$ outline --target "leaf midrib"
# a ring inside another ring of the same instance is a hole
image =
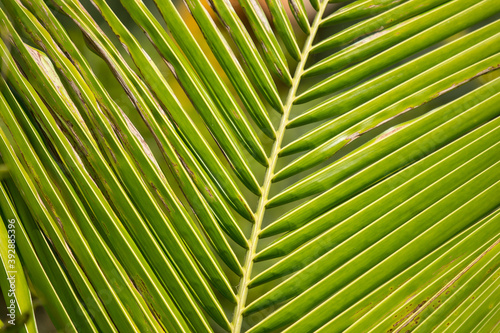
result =
[[[242,268],[243,274],[239,284],[236,307],[233,314],[232,329],[232,333],[240,333],[243,320],[243,312],[245,308],[248,291],[248,286],[251,280],[253,264],[253,259],[255,256],[262,224],[266,209],[266,205],[269,200],[269,194],[271,187],[279,154],[292,107],[310,51],[324,12],[329,1],[324,0],[320,2],[320,7],[311,26],[310,33],[305,42],[301,55],[300,61],[297,65],[292,81],[292,85],[287,95],[279,127],[276,133],[276,139],[273,145],[269,159],[269,167],[267,168],[262,188],[262,194],[259,200],[255,216],[255,222],[253,226],[250,238],[248,241],[249,247],[245,257],[244,265]]]

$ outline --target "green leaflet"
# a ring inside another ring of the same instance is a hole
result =
[[[84,192],[96,194],[94,196],[90,195],[86,197],[93,205],[94,213],[99,222],[97,228],[105,231],[103,237],[109,242],[111,247],[117,255],[118,258],[127,258],[127,260],[123,260],[125,270],[137,281],[137,284],[142,286],[142,292],[150,294],[152,299],[147,301],[150,305],[155,307],[156,313],[166,317],[175,313],[171,302],[168,298],[163,288],[158,288],[158,281],[130,237],[110,207],[105,204],[105,201],[86,172],[84,168],[71,168],[74,172],[71,176],[76,177],[76,181],[79,181],[80,187]],[[61,191],[67,196],[75,195],[74,190],[58,169],[56,164],[43,144],[42,140],[27,117],[17,103],[13,103],[12,94],[10,94],[10,105],[17,105],[17,113],[21,124],[32,144],[34,149],[49,172],[53,176]],[[86,212],[82,212],[82,203],[75,200],[68,200],[68,205],[74,212],[78,212],[78,215],[73,214],[79,221]],[[95,233],[93,225],[87,221],[88,217],[84,219],[87,230]],[[180,323],[184,330],[186,330],[186,324]],[[165,324],[168,328],[169,322],[165,320]],[[179,330],[175,325],[171,327]],[[77,177],[79,173],[82,177]]]
[[[496,144],[498,132],[498,121],[493,121],[488,124],[422,160],[365,192],[360,196],[348,201],[308,223],[303,227],[283,237],[258,254],[254,260],[264,260],[288,254],[294,249],[298,249],[253,279],[252,286],[297,270],[305,266],[313,260],[333,248],[343,240],[359,231],[373,221],[418,193],[434,182],[440,182],[439,177],[469,160],[483,149]],[[473,169],[484,167],[479,160],[468,166]],[[490,156],[487,163],[491,163],[496,160]],[[365,207],[362,203],[368,201],[373,203]],[[371,197],[375,193],[379,196],[386,193],[379,198]],[[357,212],[350,216],[345,213],[355,211]],[[488,153],[495,155],[495,148]],[[469,140],[475,140],[468,144],[464,145]]]
[[[13,84],[19,91],[23,91],[28,104],[40,111],[34,114],[40,116],[39,120],[50,134],[59,139],[52,141],[56,144],[59,153],[63,154],[68,164],[73,176],[81,176],[79,171],[82,167],[82,162],[75,152],[58,127],[43,103],[33,89],[14,66],[9,67],[9,82]],[[199,329],[207,326],[203,318],[195,315],[200,312],[183,285],[176,277],[175,272],[166,269],[161,272],[163,277],[168,277],[165,279],[171,287],[173,292],[184,294],[181,305],[186,312],[194,314],[189,318],[193,321],[193,325]],[[97,187],[95,183],[88,175],[87,178],[77,178],[82,186],[84,184],[94,185],[94,189],[90,189],[89,193],[96,194],[101,196],[97,202],[109,207],[109,203],[96,188]],[[151,257],[153,263],[161,260],[161,257]],[[110,214],[110,208],[107,208],[108,212],[104,211],[102,218]],[[155,243],[149,243],[147,248],[154,249]],[[167,264],[167,268],[172,268],[171,264]],[[158,282],[153,285],[158,289]],[[97,204],[93,207],[97,208],[101,206]],[[163,298],[160,304],[165,302],[165,298]],[[133,259],[136,255],[131,256]],[[200,317],[199,324],[197,322]]]
[[[284,81],[288,85],[292,85],[292,79],[289,72],[287,62],[269,23],[260,5],[255,0],[242,0],[240,3],[249,21],[256,36],[260,41],[263,50],[263,54],[268,64],[268,68]]]
[[[225,323],[225,318],[216,299],[201,274],[192,274],[199,270],[190,254],[187,250],[173,227],[161,212],[159,205],[152,200],[151,194],[147,192],[137,175],[133,176],[137,171],[132,168],[127,175],[122,175],[122,180],[131,183],[125,185],[138,190],[144,188],[143,200],[135,201],[140,205],[136,208],[127,196],[125,189],[113,175],[109,167],[104,163],[104,159],[98,150],[97,146],[83,121],[77,120],[80,116],[76,107],[69,98],[65,97],[64,92],[61,98],[57,92],[58,82],[52,83],[48,80],[43,84],[33,80],[44,93],[44,97],[49,98],[52,108],[62,113],[57,115],[67,127],[69,123],[79,125],[72,128],[73,139],[78,143],[77,149],[87,158],[95,173],[102,180],[105,176],[109,179],[105,182],[108,186],[107,190],[122,202],[118,207],[127,212],[129,220],[128,227],[132,226],[146,239],[153,239],[153,235],[144,221],[139,226],[136,222],[140,220],[139,210],[144,214],[149,217],[151,222],[157,223],[156,231],[160,234],[164,242],[168,242],[170,246],[174,246],[175,250],[171,249],[168,254],[178,258],[185,258],[187,264],[180,267],[187,272],[191,270],[191,274],[186,274],[192,283],[199,286],[200,297],[205,299],[207,308],[211,310],[221,323]],[[113,160],[122,162],[119,165],[131,168],[132,164],[122,163],[131,157],[126,155],[120,156],[116,150]],[[231,297],[231,291],[227,281],[224,281],[224,275],[218,275],[215,279],[221,282],[227,292],[228,297]],[[26,56],[22,59],[29,63],[32,69],[39,69],[32,63],[33,59]],[[140,191],[129,191],[130,195],[139,197]],[[213,261],[215,270],[220,270],[217,262]],[[158,253],[165,261],[166,253]],[[156,244],[157,252],[161,251],[160,244]],[[36,51],[32,50],[29,54],[33,57]],[[115,140],[115,149],[120,146]],[[40,78],[45,78],[44,74],[40,73]],[[196,251],[204,251],[199,246]],[[206,272],[210,272],[208,266]],[[113,142],[107,140],[108,144]],[[111,135],[115,134],[110,130]]]
[[[402,288],[385,300],[381,301],[367,316],[349,328],[351,332],[362,326],[371,327],[379,323],[380,317],[385,315],[387,319],[378,327],[384,327],[392,326],[413,311],[423,302],[428,303],[430,296],[439,293],[445,297],[454,297],[454,293],[450,293],[448,289],[441,288],[458,276],[462,280],[460,273],[478,258],[482,256],[484,252],[490,250],[496,241],[495,228],[495,223],[498,219],[498,214],[492,214],[474,226],[475,230],[467,229],[459,235],[464,237],[457,244],[450,248],[431,264],[423,270],[417,271],[414,275],[410,275],[410,281]],[[336,329],[349,325],[353,320],[344,316],[323,326],[321,330]],[[491,267],[491,263],[486,260],[473,267],[472,271],[466,274],[472,275],[477,271],[484,270],[484,267]],[[418,297],[410,305],[405,302],[406,298],[414,292],[418,292]],[[437,267],[448,265],[454,268],[446,270],[436,276],[435,271]],[[429,312],[434,310],[442,300],[434,299],[432,306],[426,306]],[[352,310],[358,309],[370,299],[365,299],[363,303],[357,304]],[[395,281],[391,281],[392,289],[396,288]],[[354,318],[362,316],[357,313]]]
[[[17,247],[22,254],[24,262],[30,267],[28,274],[36,292],[47,307],[47,311],[55,327],[63,331],[85,330],[91,332],[97,332],[95,325],[68,279],[62,267],[58,262],[56,255],[50,247],[46,239],[36,225],[26,205],[11,180],[7,180],[2,186],[2,194],[0,202],[4,216],[16,218],[19,223],[16,238]],[[16,202],[15,207],[12,202]]]
[[[373,146],[378,146],[382,149],[370,150],[374,155],[363,154],[363,149],[359,149],[340,162],[347,160],[356,162],[349,163],[349,167],[344,169],[334,168],[339,161],[324,168],[290,187],[269,201],[268,207],[272,207],[317,193],[327,189],[354,172],[368,166],[374,156],[380,157],[392,153],[398,149],[408,152],[413,150],[416,145],[424,141],[429,143],[426,147],[418,150],[418,154],[402,154],[403,158],[393,157],[396,155],[387,155],[386,159],[377,161],[378,165],[384,165],[387,160],[386,166],[396,170],[415,160],[418,156],[427,154],[435,148],[439,147],[449,142],[455,137],[474,127],[476,120],[478,124],[498,116],[499,109],[492,107],[500,97],[496,92],[500,83],[500,79],[496,80],[457,100],[402,126],[397,130],[392,130],[391,135],[385,135],[373,142]],[[365,171],[364,175],[359,173],[357,177],[368,175],[366,181],[372,177],[376,177],[376,174]],[[483,110],[490,110],[491,113],[480,113],[481,117],[477,117],[475,108]],[[422,141],[414,140],[422,134]],[[434,128],[430,133],[425,128]],[[292,214],[296,213],[287,213],[287,218]],[[470,123],[464,119],[471,119]]]
[[[419,1],[411,0],[406,3],[402,4],[375,17],[354,25],[329,39],[318,44],[314,47],[313,52],[319,52],[324,50],[324,48],[331,47],[349,42],[364,35],[375,31],[378,29],[387,27],[387,25],[392,25],[404,19],[406,19],[447,2],[448,0],[431,0]],[[358,1],[341,9],[338,14],[342,14],[344,11],[348,12],[354,9],[359,10],[365,6],[375,8],[388,1],[372,1],[370,3],[360,2]],[[335,21],[336,12],[329,17],[325,18],[322,22],[323,27],[329,25]]]
[[[245,105],[247,110],[262,131],[271,139],[275,139],[275,132],[267,111],[264,105],[232,50],[227,41],[222,34],[217,28],[215,23],[204,8],[199,1],[188,1],[187,4],[191,13],[197,22],[199,27],[207,37],[207,42],[222,67]],[[298,46],[295,45],[298,54]],[[295,39],[291,38],[295,43]]]
[[[310,27],[307,16],[307,12],[306,12],[304,4],[302,0],[289,0],[288,2],[291,10],[297,22],[301,29],[304,33],[309,34],[310,32]]]
[[[204,56],[199,46],[186,27],[171,1],[162,1],[156,3],[174,36],[179,42],[182,49],[204,83],[217,108],[227,120],[228,125],[232,126],[239,139],[250,153],[263,165],[267,167],[267,161],[265,153],[255,132],[246,119],[236,101],[231,95],[219,76]],[[166,35],[157,36],[147,24],[143,24],[146,28],[150,37],[154,40],[157,47],[173,68],[175,74],[181,81],[186,90],[189,91],[190,83],[183,82],[183,77],[192,80],[199,91],[203,89],[201,85],[196,85],[195,79],[190,78],[195,75],[187,69],[184,76],[184,71],[187,66],[180,55],[180,50],[176,50],[171,41]],[[143,23],[146,17],[150,22],[156,22],[145,6],[135,5],[131,2],[126,2],[126,6],[134,19]],[[211,127],[214,134],[218,139],[219,144],[225,147],[224,141],[232,137],[221,139],[219,135],[224,125],[221,121],[221,128]],[[217,119],[221,118],[220,112],[215,111],[213,117]],[[204,115],[205,109],[198,109],[200,114]],[[193,99],[195,95],[190,93]]]
[[[323,25],[329,25],[340,22],[344,21],[353,20],[367,16],[377,14],[391,8],[399,5],[403,2],[409,1],[407,0],[365,0],[363,1],[356,1],[341,8],[336,11],[323,20]]]
[[[37,328],[32,300],[27,280],[24,273],[23,263],[19,254],[19,249],[16,249],[16,227],[22,239],[22,223],[19,227],[20,220],[7,205],[7,194],[2,186],[1,190],[3,199],[0,203],[2,208],[4,223],[0,224],[0,242],[1,250],[0,254],[1,268],[1,288],[7,309],[6,313],[8,316],[5,324],[15,328],[21,326],[18,332],[27,332],[25,333],[37,332]]]
[[[496,34],[500,26],[500,22],[496,21],[477,30],[459,38],[439,48],[400,66],[353,88],[343,93],[341,93],[319,104],[293,119],[290,122],[287,126],[291,128],[326,119],[333,116],[338,116],[362,104],[392,88],[431,68],[439,63],[457,55],[461,52],[467,49],[472,45],[492,36]]]
[[[256,86],[273,108],[279,112],[282,112],[283,108],[275,83],[273,81],[268,69],[257,50],[248,32],[230,4],[221,0],[211,0],[210,3],[230,34],[244,58],[250,72],[249,74],[255,83]]]
[[[405,58],[410,55],[444,39],[497,13],[500,9],[498,2],[485,0],[478,3],[442,22],[436,24],[430,28],[419,33],[401,43],[378,54],[364,63],[358,64],[327,79],[317,84],[296,98],[295,103],[303,103],[336,91],[346,86],[352,85],[367,77],[371,73],[378,71]]]
[[[296,37],[289,19],[286,14],[283,3],[281,1],[273,0],[266,0],[266,3],[271,14],[272,20],[276,29],[288,52],[296,61],[300,61],[300,50],[296,40]],[[316,3],[314,4],[319,6],[318,0],[312,0]],[[320,7],[315,7],[316,11]]]
[[[36,218],[43,226],[44,232],[48,232],[50,240],[55,244],[57,253],[61,256],[66,268],[71,274],[72,278],[78,282],[77,286],[88,302],[93,308],[92,314],[96,321],[103,330],[107,332],[116,332],[117,330],[99,298],[95,290],[74,257],[72,257],[57,223],[51,215],[41,200],[34,185],[20,161],[16,158],[12,148],[8,146],[8,142],[5,135],[2,130],[0,133],[2,136],[2,156],[6,159],[6,163],[10,166],[11,173],[14,177],[16,185],[25,194],[24,198],[30,205]],[[128,317],[123,323],[123,328],[133,324]],[[117,315],[127,316],[118,306],[115,310]],[[10,154],[8,150],[12,151]]]
[[[391,28],[382,30],[380,33],[373,35],[351,46],[347,47],[340,52],[328,57],[311,67],[303,74],[306,76],[315,75],[340,69],[346,66],[365,59],[394,45],[440,22],[469,7],[477,2],[476,0],[466,1],[462,1],[458,0],[449,2],[425,13],[407,20]]]
[[[147,119],[148,125],[163,145],[160,146],[168,161],[172,164],[172,168],[180,171],[175,174],[186,192],[193,196],[193,205],[199,216],[206,216],[206,207],[202,200],[196,202],[194,199],[203,196],[218,215],[222,225],[232,238],[242,246],[246,246],[246,242],[228,210],[223,204],[218,192],[197,163],[184,145],[164,112],[156,112],[152,114],[151,110],[159,107],[153,100],[152,94],[147,90],[144,84],[140,85],[137,75],[133,75],[122,59],[117,55],[115,59],[117,63],[113,63],[112,69],[121,73],[118,77],[121,82],[128,82],[123,88],[131,93],[135,92],[134,98],[137,109],[143,118]],[[115,16],[113,27],[120,32],[120,36],[126,40],[128,47],[135,59],[136,54],[146,64],[151,65],[151,71],[147,71],[148,67],[143,65],[143,72],[148,74],[147,78],[150,85],[155,88],[154,93],[166,99],[161,99],[164,105],[170,105],[171,115],[173,106],[181,107],[175,114],[185,117],[173,117],[176,122],[183,127],[187,127],[189,133],[195,136],[198,143],[200,142],[197,138],[202,138],[199,132],[188,118],[176,99],[165,92],[172,93],[166,82],[159,76],[158,69],[153,66],[142,49],[138,45],[137,41],[117,21]],[[252,220],[253,216],[241,193],[235,187],[232,180],[211,151],[203,140],[202,144],[196,145],[197,155],[202,156],[203,166],[209,165],[206,172],[210,175],[219,174],[214,180],[215,185],[222,189],[223,193],[237,211],[246,218]],[[78,52],[72,51],[72,57],[80,60],[76,62],[80,66],[85,67]],[[108,14],[110,8],[100,7],[107,19],[113,19]],[[67,36],[62,36],[67,48],[74,49],[73,45],[68,45]],[[111,47],[108,42],[108,51],[116,56],[118,52]],[[189,173],[178,166],[186,163]],[[113,62],[105,52],[102,57],[107,57],[108,61]],[[42,9],[37,11],[42,15],[47,11]],[[136,84],[138,91],[137,93],[132,82]],[[51,23],[55,20],[48,18]],[[127,74],[131,82],[127,81]],[[197,187],[199,192],[192,188]],[[144,100],[138,95],[144,96]],[[189,180],[191,174],[193,180]],[[170,141],[166,140],[166,135]]]
[[[500,63],[500,57],[495,46],[500,40],[500,35],[495,35],[483,43],[479,44],[477,49],[469,50],[458,55],[441,64],[438,68],[431,69],[360,106],[340,117],[325,123],[321,127],[308,132],[301,138],[284,147],[281,153],[284,155],[310,148],[311,150],[284,168],[275,176],[274,180],[278,181],[307,169],[329,158],[343,146],[348,144],[354,139],[375,128],[392,118],[398,116],[415,108],[436,96],[443,94],[451,88],[466,83],[474,78],[499,67]],[[446,71],[450,67],[456,70],[451,72]],[[461,65],[469,67],[460,69]],[[393,105],[385,106],[393,101]],[[483,60],[484,56],[489,57]]]
[[[156,324],[142,299],[137,297],[134,288],[129,281],[121,266],[91,225],[89,216],[85,216],[80,202],[69,202],[73,209],[73,214],[79,218],[81,229],[77,224],[62,201],[61,195],[55,191],[55,185],[50,179],[40,162],[34,155],[29,153],[32,149],[24,136],[20,133],[20,126],[15,122],[12,112],[3,112],[2,119],[10,131],[19,150],[24,152],[23,156],[25,167],[30,169],[35,180],[38,191],[43,194],[44,199],[42,203],[51,208],[53,219],[59,223],[60,232],[62,232],[69,247],[69,252],[74,254],[89,277],[90,282],[100,290],[110,290],[110,300],[106,305],[113,321],[120,323],[116,328],[121,329],[132,329],[153,330]],[[119,291],[111,287],[110,281],[115,281],[122,286],[120,290],[120,296],[116,295]],[[44,225],[44,229],[48,230],[48,237],[54,238],[53,226]],[[141,309],[129,314],[124,311],[126,307]],[[99,265],[93,256],[92,251],[99,256]],[[70,196],[76,198],[75,194],[70,192]],[[91,253],[90,244],[94,245]],[[4,106],[6,106],[5,100],[2,100]],[[86,238],[89,243],[84,242]],[[60,247],[57,252],[61,252]]]
[[[427,187],[416,193],[405,201],[401,200],[399,204],[379,217],[366,214],[360,214],[336,228],[314,240],[319,244],[324,244],[322,250],[324,254],[313,262],[307,254],[308,249],[303,247],[288,259],[299,263],[310,278],[317,281],[325,275],[319,272],[327,272],[329,267],[334,267],[359,253],[369,245],[374,243],[383,237],[388,230],[394,230],[413,216],[455,189],[479,173],[498,161],[492,156],[498,155],[499,146],[495,146],[470,160],[469,164],[464,164],[449,174]],[[297,279],[304,283],[303,273],[299,273],[285,283],[293,287],[293,293],[300,293],[300,288],[295,281]],[[289,268],[283,272],[277,267],[271,267],[268,274],[275,278],[294,271]],[[289,296],[284,285],[269,293],[277,295],[284,299]],[[300,256],[305,251],[305,262],[301,263]],[[312,271],[318,272],[313,276]],[[448,165],[445,170],[450,170]],[[443,166],[439,165],[436,169]],[[308,261],[312,263],[307,265]],[[286,267],[288,265],[279,265]]]
[[[288,330],[301,331],[318,328],[335,316],[342,303],[337,301],[347,295],[354,298],[359,293],[366,292],[364,288],[372,288],[386,279],[392,276],[421,256],[427,254],[429,250],[458,231],[497,206],[499,202],[491,195],[500,188],[499,178],[495,173],[499,165],[495,165],[478,176],[477,180],[484,183],[488,189],[484,192],[478,193],[484,187],[474,181],[467,184],[454,194],[461,196],[463,191],[470,188],[472,196],[467,195],[459,201],[455,201],[455,195],[448,196],[421,214],[410,220],[405,226],[376,244],[381,250],[372,249],[352,259],[347,266],[345,265],[339,270],[332,273],[260,323],[251,330],[257,332],[276,328],[288,323],[296,321]],[[360,282],[350,288],[346,289],[332,297],[334,292],[356,278],[368,267],[373,267],[372,275],[366,274],[360,277]],[[402,247],[391,255],[386,257],[392,251],[391,246]],[[449,205],[453,201],[459,208],[453,212],[447,210],[457,206]],[[378,263],[377,267],[369,261],[374,259]],[[407,238],[400,236],[398,232],[405,234]],[[323,302],[320,307],[315,307],[319,302]],[[419,246],[411,246],[414,242]],[[421,235],[419,230],[425,230]],[[295,284],[294,288],[301,288]],[[300,281],[305,284],[307,280]],[[479,202],[482,208],[479,210]],[[425,220],[428,224],[421,222]],[[307,316],[303,315],[308,312]]]

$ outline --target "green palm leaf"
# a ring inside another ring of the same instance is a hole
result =
[[[500,198],[500,80],[496,71],[500,64],[500,2],[493,0],[360,0],[356,1],[296,0],[184,1],[131,1],[91,0],[93,7],[75,0],[4,0],[0,6],[0,153],[2,162],[0,246],[3,280],[0,284],[6,303],[15,302],[15,319],[24,332],[44,332],[35,315],[35,304],[43,304],[56,330],[71,332],[444,332],[493,332],[499,330]],[[15,254],[9,255],[9,244],[11,221],[15,221]],[[16,274],[16,291],[9,294],[8,274]],[[9,270],[9,260],[15,260],[17,271]],[[4,322],[5,331],[15,327]]]

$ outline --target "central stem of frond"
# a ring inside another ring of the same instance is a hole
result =
[[[239,285],[237,301],[232,324],[233,333],[240,333],[243,320],[243,312],[245,308],[248,292],[248,286],[251,280],[251,276],[253,265],[253,259],[256,253],[258,241],[258,236],[261,230],[265,209],[272,183],[271,181],[274,175],[279,153],[291,110],[305,65],[325,9],[328,4],[328,0],[323,0],[312,24],[310,34],[307,39],[302,50],[301,59],[296,68],[292,83],[292,86],[288,94],[285,102],[283,115],[278,129],[269,160],[269,166],[266,172],[264,182],[262,188],[262,195],[259,201],[256,213],[256,218],[249,241],[249,249],[246,254],[245,261],[243,268],[243,275]]]

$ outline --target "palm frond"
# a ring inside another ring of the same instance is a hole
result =
[[[1,54],[0,101],[0,153],[4,167],[0,186],[2,286],[7,305],[13,296],[7,293],[9,221],[16,221],[16,315],[26,332],[44,331],[36,323],[33,298],[40,298],[57,330],[71,332],[368,332],[435,331],[492,332],[498,329],[500,243],[500,77],[500,2],[493,0],[366,0],[330,2],[326,0],[253,1],[191,0],[179,4],[170,0],[149,2],[92,0],[93,9],[77,0],[4,0],[0,7]]]

